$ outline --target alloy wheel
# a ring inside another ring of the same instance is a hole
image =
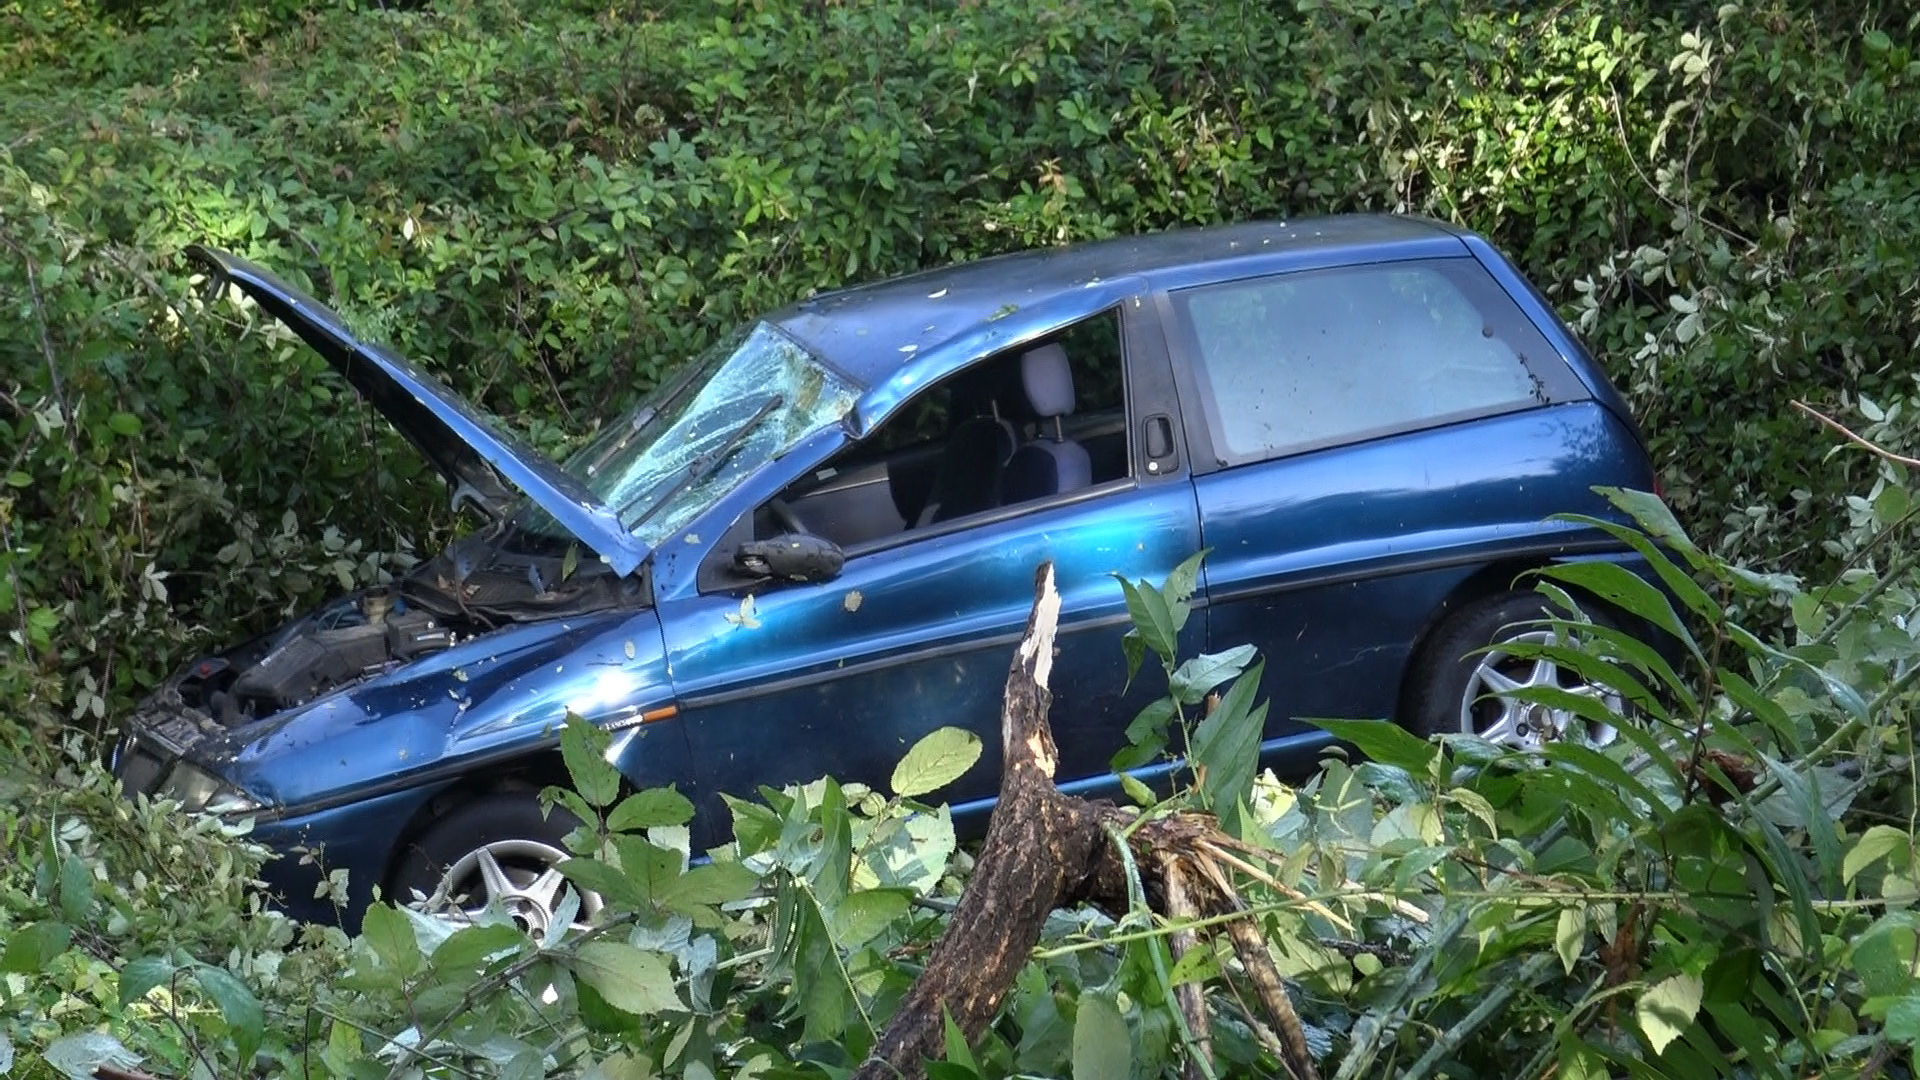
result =
[[[491,906],[505,913],[519,928],[533,935],[544,935],[572,893],[580,898],[570,925],[583,928],[602,905],[597,894],[577,889],[556,867],[569,856],[563,850],[535,840],[511,839],[490,842],[467,853],[448,867],[432,897],[420,905],[425,912],[461,923],[477,923]]]
[[[1618,715],[1625,710],[1620,695],[1592,685],[1546,658],[1525,658],[1496,648],[1481,655],[1460,702],[1460,730],[1513,749],[1538,750],[1549,742],[1573,740],[1593,748],[1608,745],[1619,735],[1615,726],[1596,724],[1568,710],[1514,698],[1512,692],[1539,687],[1551,687],[1598,700],[1609,712]],[[1543,629],[1518,634],[1501,643],[1557,644],[1560,640],[1552,630]]]

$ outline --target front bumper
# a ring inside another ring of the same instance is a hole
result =
[[[283,818],[274,807],[231,817],[256,821],[251,837],[275,853],[260,871],[269,899],[276,908],[301,921],[338,924],[355,933],[376,885],[382,884],[399,844],[406,840],[401,828],[431,799],[454,781],[446,779]],[[109,766],[129,800],[138,796],[157,797],[192,746],[223,730],[212,718],[186,704],[168,687],[144,702],[128,721],[125,734],[110,752]],[[322,882],[335,871],[347,872],[345,895],[320,895]]]

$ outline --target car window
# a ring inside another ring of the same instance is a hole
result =
[[[1505,294],[1471,260],[1436,260],[1300,272],[1179,291],[1173,295],[1175,311],[1186,335],[1216,453],[1223,463],[1234,464],[1547,403],[1568,381],[1565,363]]]
[[[1111,310],[1048,337],[981,360],[913,395],[867,436],[794,483],[755,514],[753,533],[762,538],[799,528],[848,548],[874,545],[936,529],[947,522],[1047,501],[1129,476],[1130,471],[1119,313]],[[1042,384],[1030,392],[1026,368],[1031,364]]]

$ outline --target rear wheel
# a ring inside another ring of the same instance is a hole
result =
[[[475,921],[491,906],[496,906],[527,932],[540,934],[571,907],[570,923],[583,926],[600,907],[599,896],[578,889],[556,869],[568,856],[562,839],[580,823],[560,806],[543,815],[537,796],[531,792],[503,792],[476,798],[440,818],[404,848],[389,879],[392,900],[462,924]]]
[[[1619,694],[1590,684],[1553,661],[1517,656],[1498,647],[1510,643],[1552,644],[1557,640],[1554,628],[1536,622],[1549,612],[1538,593],[1506,592],[1465,605],[1435,630],[1415,664],[1408,702],[1407,723],[1420,736],[1454,733],[1472,734],[1515,749],[1537,749],[1549,742],[1568,740],[1595,747],[1611,743],[1618,734],[1612,725],[1595,724],[1571,711],[1505,696],[1510,692],[1535,687],[1552,687],[1598,700],[1610,713],[1621,714],[1624,706]]]

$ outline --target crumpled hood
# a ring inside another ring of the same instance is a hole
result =
[[[347,791],[363,798],[369,786],[403,788],[496,754],[519,753],[556,734],[569,712],[615,728],[639,723],[642,712],[672,701],[658,616],[647,609],[612,611],[508,627],[344,688],[262,720],[200,740],[187,754],[272,805],[295,808],[327,801]]]
[[[332,310],[256,264],[222,251],[197,245],[187,251],[219,280],[236,286],[318,352],[443,474],[455,491],[455,502],[472,501],[493,518],[503,517],[513,499],[500,478],[519,489],[622,575],[630,574],[645,558],[650,548],[621,525],[616,513],[574,477],[509,433],[434,378],[391,350],[359,339]]]

